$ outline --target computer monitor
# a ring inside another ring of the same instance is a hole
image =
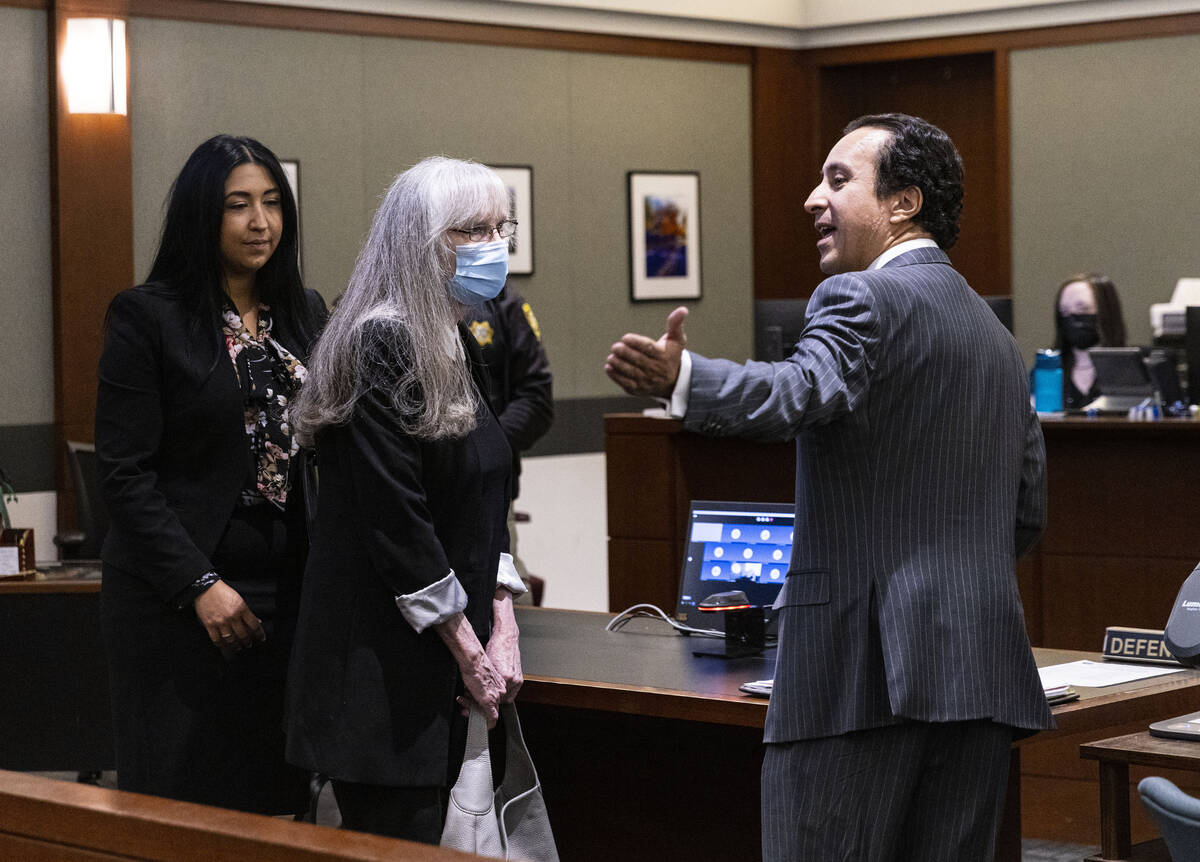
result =
[[[793,541],[794,503],[759,503],[716,501],[691,501],[677,607],[677,619],[697,628],[720,628],[720,623],[713,620],[713,615],[699,611],[697,605],[711,594],[737,590],[744,591],[752,604],[763,606],[766,617],[785,581],[790,562]]]
[[[1174,349],[1158,347],[1142,348],[1146,368],[1155,388],[1160,395],[1164,405],[1171,405],[1184,399],[1185,395],[1181,387],[1178,364],[1178,352]]]
[[[1013,332],[1013,308],[1011,296],[984,296],[983,298],[1005,327],[1011,332]]]
[[[755,359],[761,361],[782,361],[792,354],[806,322],[807,297],[795,299],[767,300],[756,300],[754,308]]]
[[[792,354],[806,323],[809,297],[792,299],[756,300],[754,306],[754,330],[755,342],[754,359],[761,361],[782,361]],[[1013,331],[1013,309],[1011,296],[984,296],[984,300],[1007,329]]]
[[[1185,338],[1185,354],[1187,366],[1187,388],[1188,400],[1190,404],[1200,404],[1200,306],[1188,306],[1185,310],[1186,327]]]
[[[1141,349],[1137,347],[1099,347],[1089,349],[1088,354],[1095,368],[1097,386],[1104,395],[1138,396],[1143,398],[1153,394],[1154,387],[1148,372]]]
[[[1153,400],[1155,389],[1141,351],[1138,347],[1098,347],[1089,349],[1088,353],[1095,369],[1095,384],[1101,396],[1083,406],[1083,412],[1115,413],[1122,414],[1134,408],[1148,406]]]

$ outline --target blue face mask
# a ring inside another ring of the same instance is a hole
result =
[[[466,305],[474,305],[496,297],[503,288],[507,278],[509,253],[507,240],[500,239],[493,241],[460,245],[456,247],[456,271],[450,282],[451,293],[456,299]]]

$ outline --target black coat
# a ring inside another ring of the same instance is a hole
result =
[[[243,520],[235,530],[231,520],[239,494],[253,478],[254,465],[244,425],[244,398],[216,320],[198,325],[180,295],[159,285],[143,285],[120,293],[111,303],[99,373],[96,442],[101,488],[111,523],[103,548],[102,619],[112,695],[120,789],[268,813],[291,813],[302,808],[307,777],[284,762],[281,730],[283,689],[305,539],[296,484],[291,492],[282,538],[255,543]],[[176,611],[169,601],[199,576],[215,568],[223,574],[261,579],[264,585],[254,597],[242,595],[270,629],[267,643],[227,656],[211,644],[192,607]],[[272,336],[303,362],[309,348],[276,315]],[[310,290],[306,299],[318,325],[325,312],[321,297]],[[255,517],[274,517],[265,503]]]
[[[389,786],[440,786],[447,782],[451,727],[460,683],[456,663],[432,626],[418,634],[400,614],[394,597],[415,592],[454,572],[469,597],[466,615],[482,643],[488,641],[499,554],[508,548],[506,521],[511,454],[500,425],[482,397],[478,399],[476,428],[462,438],[427,441],[402,433],[387,399],[374,387],[360,398],[348,423],[324,428],[316,435],[320,489],[289,681],[288,708],[288,760],[298,765],[346,781]],[[396,332],[382,334],[385,357],[371,367],[391,367],[405,361]],[[473,339],[459,327],[479,392],[487,391],[482,362]]]
[[[100,363],[95,435],[99,478],[111,524],[100,555],[106,564],[138,577],[165,602],[211,568],[211,555],[254,468],[243,421],[243,396],[218,326],[195,326],[179,293],[151,283],[118,293],[109,309],[105,344]],[[273,337],[303,361],[312,345],[300,342],[280,316],[273,323]],[[323,319],[326,308],[320,295],[309,289],[306,295],[316,322]]]

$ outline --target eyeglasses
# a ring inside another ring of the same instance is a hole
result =
[[[494,232],[499,234],[500,238],[505,239],[511,238],[516,232],[518,222],[514,220],[504,220],[494,226],[485,224],[477,225],[464,229],[449,229],[454,232],[466,235],[471,242],[482,242],[488,240]]]

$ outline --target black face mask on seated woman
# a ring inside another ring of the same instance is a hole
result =
[[[1071,347],[1084,350],[1097,345],[1100,340],[1098,328],[1098,318],[1096,314],[1072,314],[1059,316],[1059,325],[1065,342]]]

